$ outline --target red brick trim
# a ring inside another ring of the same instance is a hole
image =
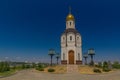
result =
[[[61,64],[67,64],[67,60],[63,60],[62,59]]]
[[[82,61],[78,60],[76,60],[76,64],[82,64]]]

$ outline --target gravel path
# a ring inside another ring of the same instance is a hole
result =
[[[78,74],[73,73],[72,75],[72,73],[66,74],[55,74],[45,73],[35,72],[31,70],[23,70],[25,71],[21,71],[14,75],[8,77],[2,78],[0,78],[0,80],[120,80],[120,71],[114,72],[115,73],[103,74],[90,75]]]

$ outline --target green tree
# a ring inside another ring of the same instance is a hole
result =
[[[0,62],[0,72],[3,72],[11,70],[10,69],[9,63],[7,62]]]
[[[5,71],[3,69],[4,65],[3,62],[0,62],[0,72],[1,72]]]
[[[120,69],[120,65],[118,61],[115,61],[112,65],[112,67],[116,69]]]
[[[105,60],[103,63],[103,71],[108,72],[111,70],[108,68],[108,64]]]
[[[25,64],[23,63],[21,68],[24,69],[26,68]]]
[[[5,68],[4,66],[5,70],[5,71],[9,71],[10,70],[10,66],[8,62],[5,62],[4,64]]]
[[[34,63],[32,63],[32,68],[35,68],[36,66],[36,64]]]
[[[26,64],[25,67],[27,69],[32,67],[28,64]]]

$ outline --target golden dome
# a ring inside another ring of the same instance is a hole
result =
[[[66,21],[73,20],[74,21],[75,20],[73,15],[72,14],[68,14],[67,18],[66,16]]]

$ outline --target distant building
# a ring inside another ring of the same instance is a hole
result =
[[[75,19],[73,15],[71,14],[71,10],[66,18],[66,29],[61,36],[61,64],[82,64],[82,46],[81,48],[82,44],[82,41],[80,33],[75,29]]]

